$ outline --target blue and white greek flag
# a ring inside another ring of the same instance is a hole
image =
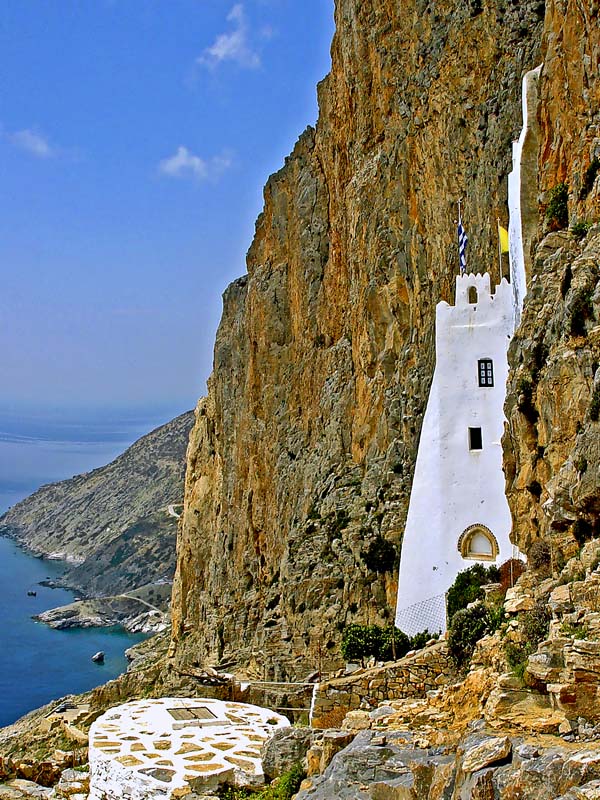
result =
[[[466,271],[466,249],[468,241],[468,238],[464,229],[461,218],[459,219],[458,226],[459,259],[460,269],[460,274],[464,275]]]

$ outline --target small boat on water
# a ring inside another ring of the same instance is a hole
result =
[[[102,664],[104,663],[105,655],[103,651],[100,651],[93,655],[91,659],[94,663]]]
[[[27,592],[27,596],[31,597],[35,597],[37,596],[37,592],[32,590],[28,590]]]

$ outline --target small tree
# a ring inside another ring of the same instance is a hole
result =
[[[351,624],[345,628],[342,639],[341,650],[343,656],[346,661],[355,661],[359,660],[364,666],[364,659],[370,656],[377,656],[380,650],[382,638],[382,632],[381,628],[375,625],[370,626],[366,625]]]
[[[402,658],[408,652],[412,649],[412,641],[406,634],[394,626],[391,626],[383,630],[378,656],[381,661],[389,661]]]

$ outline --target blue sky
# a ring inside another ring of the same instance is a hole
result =
[[[262,203],[262,188],[269,174],[280,167],[304,127],[317,121],[316,84],[329,70],[334,4],[326,0],[246,0],[242,3],[201,0],[1,0],[0,11],[0,408],[169,408],[173,413],[193,406],[210,371],[215,330],[221,313],[221,293],[227,284],[245,271],[245,256]]]

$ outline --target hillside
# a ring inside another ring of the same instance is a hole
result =
[[[172,575],[174,565],[177,518],[168,512],[168,505],[181,503],[187,441],[193,421],[193,412],[187,412],[141,438],[110,464],[65,481],[44,486],[0,517],[0,534],[9,536],[34,553],[42,556],[64,559],[72,564],[63,577],[63,583],[87,594],[115,594]]]

